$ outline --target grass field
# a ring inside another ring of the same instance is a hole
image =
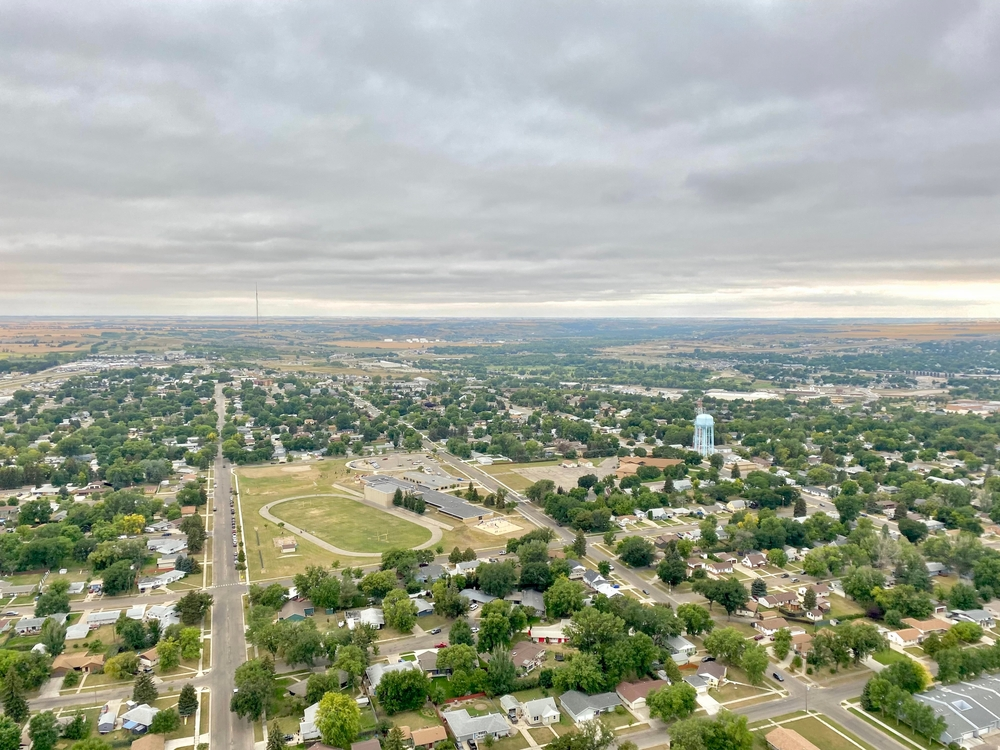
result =
[[[879,663],[887,666],[897,662],[906,661],[910,660],[906,655],[891,649],[886,649],[886,650],[874,653],[872,658]]]
[[[824,750],[875,750],[872,746],[859,739],[825,716],[822,722],[816,717],[809,716],[788,722],[783,722],[781,726],[795,731],[814,744]],[[758,729],[756,748],[764,748],[768,747],[763,737],[774,727],[768,726]]]
[[[885,728],[876,722],[881,721],[894,730],[906,737],[906,741],[902,740],[897,736],[887,732],[887,736],[891,737],[901,744],[908,747],[923,748],[930,749],[947,747],[941,743],[936,741],[932,742],[914,732],[906,725],[901,722],[897,723],[891,719],[887,720],[883,717],[872,715],[862,709],[854,707],[847,709],[853,714],[870,724],[879,731],[886,732]]]
[[[325,567],[336,561],[344,565],[358,565],[359,558],[335,555],[305,540],[298,539],[298,549],[294,555],[280,555],[273,541],[277,537],[288,535],[281,528],[259,515],[259,507],[283,497],[331,491],[333,482],[348,480],[351,473],[346,469],[344,460],[326,460],[313,464],[272,465],[239,469],[238,476],[246,546],[247,567],[252,580],[257,580],[289,577],[304,570],[309,564]]]
[[[411,548],[427,542],[431,537],[430,530],[390,514],[360,503],[354,499],[330,495],[289,501],[274,507],[271,512],[274,516],[305,530],[342,549],[360,552],[378,553],[395,548]]]

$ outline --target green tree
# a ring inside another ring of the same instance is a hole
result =
[[[20,746],[21,728],[9,716],[0,716],[0,750],[19,750]]]
[[[61,579],[53,582],[39,597],[36,603],[35,616],[42,617],[52,614],[70,611],[70,605],[68,592],[69,586],[69,582],[65,580]]]
[[[807,507],[804,498],[800,495],[795,502],[793,510],[793,517],[803,517],[807,515]]]
[[[405,750],[404,735],[400,727],[394,725],[386,735],[385,740],[382,745],[383,750]]]
[[[803,608],[807,611],[811,611],[815,609],[817,604],[817,596],[815,590],[812,588],[807,588],[803,596]]]
[[[117,596],[128,592],[133,588],[137,575],[132,563],[126,559],[114,563],[104,570],[102,576],[104,593],[109,596]]]
[[[383,601],[383,614],[387,625],[403,633],[411,633],[416,622],[417,614],[416,606],[404,589],[394,589],[387,594]]]
[[[181,645],[175,640],[169,638],[160,641],[157,645],[157,654],[159,662],[158,666],[161,673],[169,672],[179,666],[181,658]]]
[[[40,642],[46,646],[47,653],[54,657],[62,653],[65,648],[65,641],[67,629],[65,623],[60,623],[54,619],[47,619],[43,624],[40,636]]]
[[[430,681],[422,670],[407,670],[399,672],[391,672],[383,675],[376,689],[376,696],[383,709],[390,715],[407,710],[415,710],[421,707],[426,700],[430,687]]]
[[[586,555],[587,549],[587,544],[586,537],[583,530],[578,530],[575,535],[572,547],[572,551],[577,557],[582,558]]]
[[[499,562],[479,566],[476,571],[480,588],[486,593],[502,599],[516,589],[518,581],[517,569],[513,561]]]
[[[471,631],[471,627],[466,619],[459,619],[453,624],[449,633],[449,644],[453,646],[462,644],[470,646],[475,646],[475,638]]]
[[[204,592],[190,591],[178,600],[175,608],[184,626],[200,625],[205,615],[211,607],[213,602],[212,596]]]
[[[83,712],[78,710],[74,715],[71,721],[63,729],[62,736],[67,739],[74,740],[80,740],[89,736],[91,729],[91,724]]]
[[[202,552],[206,538],[206,534],[202,518],[199,514],[193,514],[182,519],[178,527],[181,532],[187,535],[187,546],[189,551],[194,554]]]
[[[699,635],[702,633],[711,631],[714,627],[715,623],[707,609],[699,605],[687,603],[677,606],[677,616],[684,624],[685,631],[690,635]]]
[[[361,717],[360,710],[356,702],[347,694],[336,692],[329,692],[320,700],[317,712],[316,726],[320,733],[325,744],[345,750],[350,750],[352,744],[356,739],[361,727]]]
[[[786,658],[791,648],[792,642],[792,636],[788,628],[782,628],[775,633],[773,640],[773,650],[776,658],[782,660]]]
[[[70,750],[112,750],[110,743],[98,737],[89,737],[73,744]]]
[[[0,680],[0,694],[6,716],[18,724],[22,724],[27,720],[29,713],[28,705],[24,695],[24,690],[20,671],[15,666],[7,670],[3,680]]]
[[[178,712],[181,717],[187,717],[196,713],[198,706],[198,697],[194,686],[190,683],[186,683],[182,688],[179,696],[178,707]]]
[[[367,574],[358,585],[359,589],[368,596],[380,599],[384,598],[391,590],[397,587],[397,577],[395,571],[389,570],[384,571],[378,571]]]
[[[507,649],[497,648],[492,651],[490,660],[487,668],[486,687],[487,694],[494,696],[506,694],[514,690],[516,679],[516,668]]]
[[[569,616],[583,608],[584,600],[584,594],[582,586],[576,581],[569,580],[566,576],[559,576],[551,587],[543,593],[543,598],[547,613],[552,618],[563,618]]]
[[[463,672],[470,674],[477,668],[478,656],[475,649],[469,645],[459,644],[439,650],[437,656],[437,665],[439,669],[449,669],[455,672]]]
[[[715,629],[704,638],[704,645],[709,654],[732,665],[739,665],[748,642],[739,631],[731,627]]]
[[[59,729],[57,719],[51,711],[45,711],[35,714],[30,720],[28,732],[32,742],[32,750],[53,750],[59,738]]]
[[[757,598],[763,597],[767,595],[767,583],[761,578],[756,578],[752,581],[751,586],[750,593],[752,597]]]
[[[195,660],[199,658],[201,653],[201,636],[200,629],[195,627],[190,627],[181,629],[179,637],[179,644],[181,651],[181,657],[186,660]]]
[[[237,667],[234,678],[236,688],[230,702],[231,710],[242,718],[248,718],[252,721],[259,721],[269,707],[274,692],[275,682],[274,662],[270,659],[265,657],[248,661]]]
[[[697,691],[685,682],[681,681],[658,690],[653,691],[646,697],[650,715],[667,722],[687,717],[697,708]]]
[[[147,673],[141,673],[135,678],[133,689],[132,700],[139,704],[151,704],[157,700],[158,696],[158,692],[152,680],[152,677]]]
[[[269,725],[267,740],[265,750],[285,750],[286,746],[284,738],[284,733],[276,719]]]
[[[367,658],[363,649],[356,645],[351,644],[340,647],[337,652],[335,665],[337,669],[344,671],[348,675],[349,683],[352,688],[356,687],[357,681],[364,672],[367,666]]]
[[[752,750],[754,746],[754,737],[747,727],[747,717],[735,715],[727,711],[722,711],[714,718],[692,717],[675,723],[671,728],[671,750]]]
[[[616,546],[616,553],[620,559],[631,567],[646,567],[652,563],[654,556],[655,550],[651,542],[642,537],[633,536],[622,539]]]
[[[478,638],[478,645],[480,652],[492,651],[496,648],[509,646],[512,633],[512,629],[509,618],[497,612],[491,612],[482,618],[480,622],[480,632]]]
[[[740,665],[746,673],[751,684],[756,685],[760,685],[763,681],[765,673],[769,663],[765,648],[757,644],[753,644],[746,647],[740,661]]]
[[[168,709],[159,711],[154,717],[149,727],[150,732],[156,734],[167,734],[175,731],[181,726],[181,719],[177,712],[173,707]]]
[[[104,672],[110,677],[115,680],[121,680],[135,676],[139,668],[139,658],[137,654],[133,652],[123,652],[106,660],[104,667]]]

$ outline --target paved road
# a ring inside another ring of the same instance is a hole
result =
[[[252,725],[229,711],[229,703],[233,687],[233,678],[236,668],[247,660],[242,597],[246,590],[234,566],[234,553],[229,534],[233,513],[230,509],[231,479],[227,462],[223,459],[220,447],[215,466],[215,507],[213,553],[213,590],[214,602],[212,612],[212,667],[208,681],[211,692],[210,727],[212,750],[253,750],[254,740]],[[225,417],[225,405],[221,383],[216,389],[215,395],[220,435]]]

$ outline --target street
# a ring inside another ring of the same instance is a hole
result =
[[[230,712],[229,704],[233,688],[233,678],[236,668],[247,660],[243,607],[243,596],[247,588],[241,581],[234,564],[236,548],[232,546],[229,532],[235,513],[230,510],[231,484],[230,470],[222,455],[221,442],[215,465],[213,556],[212,667],[207,680],[212,694],[210,730],[212,747],[239,750],[251,750],[255,745],[252,724]],[[215,390],[216,409],[219,415],[220,434],[225,420],[225,401],[220,383]]]

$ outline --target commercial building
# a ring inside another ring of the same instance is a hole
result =
[[[386,508],[392,507],[396,489],[421,497],[427,505],[444,514],[470,525],[495,515],[494,511],[483,506],[469,503],[455,496],[444,493],[416,483],[384,475],[376,475],[363,478],[365,499]]]
[[[986,676],[973,681],[938,687],[924,693],[914,695],[915,699],[931,707],[946,720],[947,727],[940,739],[942,743],[959,742],[980,737],[988,732],[1000,729],[1000,676]]]

